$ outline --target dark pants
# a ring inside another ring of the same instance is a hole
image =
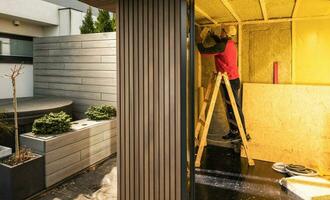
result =
[[[238,79],[230,80],[230,82],[233,93],[237,106],[242,123],[245,132],[246,132],[244,115],[243,115],[241,103],[239,97],[240,81],[239,77]],[[230,119],[234,121],[236,121],[232,106],[227,103],[226,102],[227,116],[228,120]],[[222,87],[225,99],[228,102],[230,102],[230,100],[226,87],[224,83],[222,83],[221,86]],[[229,126],[232,131],[238,130],[238,128],[237,126],[230,123],[229,122]]]

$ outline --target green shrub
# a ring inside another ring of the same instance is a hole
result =
[[[8,134],[12,133],[14,129],[13,126],[8,123],[4,120],[5,116],[5,114],[4,113],[0,113],[0,134]]]
[[[90,120],[107,120],[111,119],[116,116],[116,110],[113,106],[109,105],[99,105],[97,106],[92,106],[89,108],[88,109],[86,113],[85,113]]]
[[[86,14],[82,23],[82,27],[81,25],[80,30],[81,34],[95,33],[96,31],[94,22],[92,16],[92,10],[90,6],[87,10]]]
[[[69,131],[71,127],[71,117],[63,111],[58,113],[53,113],[47,114],[40,118],[35,120],[32,127],[32,132],[36,134],[58,134]]]

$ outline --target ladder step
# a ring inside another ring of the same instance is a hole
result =
[[[231,105],[231,102],[229,100],[225,100],[225,103],[229,105]]]
[[[205,126],[205,121],[203,119],[199,118],[199,122],[200,122],[202,126]]]

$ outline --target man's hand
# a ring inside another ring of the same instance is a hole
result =
[[[199,32],[196,36],[196,39],[197,43],[202,43],[203,39],[201,37]]]

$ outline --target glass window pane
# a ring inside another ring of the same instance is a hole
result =
[[[1,37],[0,38],[0,55],[7,56],[13,56],[32,57],[33,55],[33,43],[32,41],[16,39],[12,39]]]

